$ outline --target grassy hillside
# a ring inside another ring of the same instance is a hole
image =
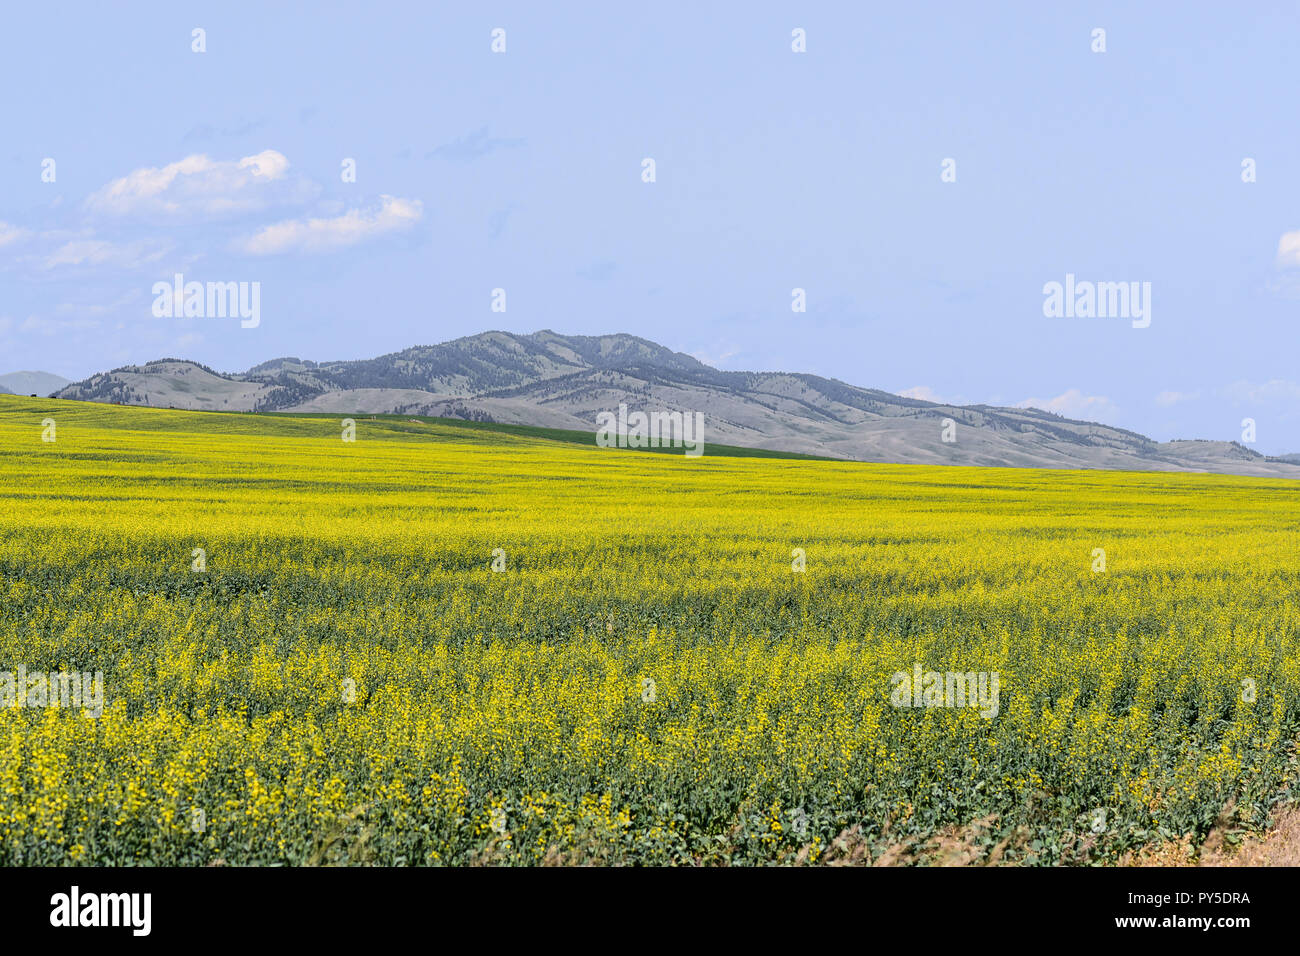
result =
[[[400,427],[412,424],[438,426],[451,430],[438,433],[462,435],[466,440],[474,433],[483,433],[489,436],[515,436],[598,448],[595,432],[434,417],[390,414],[354,415],[353,420],[359,422],[380,422],[390,427],[388,434],[424,435],[425,431]],[[713,444],[706,441],[704,455],[730,457],[777,458],[830,461],[839,460],[830,457],[758,448]],[[266,413],[266,417],[302,418],[318,420],[325,416],[306,413],[281,413]],[[663,447],[634,450],[654,453],[682,455],[682,448]],[[339,422],[339,416],[327,416],[326,421]],[[602,449],[608,451],[630,449]]]
[[[401,414],[249,413],[190,411],[132,406],[115,406],[89,402],[0,396],[0,415],[27,416],[38,422],[53,414],[58,422],[118,431],[143,431],[166,430],[170,432],[226,435],[241,434],[274,437],[341,435],[341,421],[349,417],[358,424],[357,440],[408,441],[460,441],[474,443],[508,444],[512,438],[597,447],[595,431],[578,431]],[[705,456],[773,458],[832,461],[836,459],[798,453],[716,444],[705,442]],[[682,456],[683,449],[669,447],[634,450],[642,452]],[[601,452],[626,452],[632,450],[609,448]]]
[[[621,453],[523,432],[456,422],[359,419],[356,443],[341,442],[338,418],[196,413],[0,397],[0,671],[104,673],[101,716],[33,704],[0,709],[0,864],[130,863],[804,862],[930,859],[956,841],[972,859],[1019,863],[1112,862],[1129,849],[1188,835],[1193,846],[1229,804],[1234,828],[1259,828],[1295,781],[1294,742],[1300,730],[1300,504],[1294,481],[1204,475],[955,468],[743,457]],[[896,675],[924,671],[997,674],[996,709],[895,706]],[[55,418],[54,442],[41,441],[44,418]]]

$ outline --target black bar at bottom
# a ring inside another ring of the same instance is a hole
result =
[[[10,943],[33,937],[115,938],[125,942],[275,942],[376,945],[394,930],[429,932],[453,946],[459,929],[486,942],[555,943],[565,938],[610,941],[642,935],[693,948],[713,938],[733,944],[746,937],[770,943],[788,933],[811,944],[833,938],[882,941],[901,927],[916,943],[974,942],[1041,930],[1069,940],[1137,938],[1148,942],[1196,935],[1227,944],[1259,930],[1274,934],[1293,924],[1284,903],[1290,872],[1264,869],[1131,868],[803,869],[534,869],[242,868],[214,867],[191,869],[0,869],[5,904],[4,937]]]

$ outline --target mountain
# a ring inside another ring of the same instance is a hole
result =
[[[241,374],[224,374],[183,359],[165,359],[98,374],[59,390],[57,398],[218,411],[283,411],[337,414],[389,413],[434,416],[591,431],[599,414],[626,402],[630,409],[702,412],[706,441],[878,462],[1005,466],[1198,471],[1300,477],[1300,462],[1263,456],[1235,442],[1200,441],[1157,442],[1134,432],[1034,409],[946,405],[858,387],[810,374],[719,371],[689,356],[632,335],[564,336],[548,330],[526,335],[492,331],[437,345],[417,347],[367,360],[320,362],[288,357],[267,361]],[[942,441],[946,420],[952,420],[951,442]]]
[[[0,392],[25,395],[49,396],[71,384],[69,380],[55,374],[38,371],[19,371],[0,375]]]

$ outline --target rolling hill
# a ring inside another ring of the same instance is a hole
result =
[[[1232,441],[1178,441],[1161,443],[1131,431],[1028,408],[944,405],[801,373],[720,371],[684,354],[632,335],[566,336],[547,330],[528,335],[491,331],[433,346],[420,346],[366,360],[317,362],[289,356],[262,363],[241,374],[224,374],[185,359],[165,359],[102,373],[60,389],[59,398],[196,410],[416,415],[592,432],[598,414],[626,403],[631,409],[702,412],[708,442],[875,462],[1032,467],[1194,471],[1300,477],[1300,464],[1280,458],[1270,459]]]
[[[71,384],[69,380],[51,373],[36,371],[19,371],[0,375],[0,393],[47,396]]]

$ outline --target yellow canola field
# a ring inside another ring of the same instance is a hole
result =
[[[1206,832],[1228,805],[1233,827],[1258,829],[1296,780],[1295,741],[1300,735],[1300,483],[1222,476],[956,468],[647,453],[591,448],[465,426],[357,416],[355,443],[342,441],[339,419],[220,415],[0,397],[0,698],[5,674],[103,673],[102,714],[10,693],[0,714],[0,864],[517,863],[823,863],[958,834],[980,855],[1029,864],[1108,862],[1141,845]],[[973,706],[898,689],[902,674],[996,675],[996,708]]]

